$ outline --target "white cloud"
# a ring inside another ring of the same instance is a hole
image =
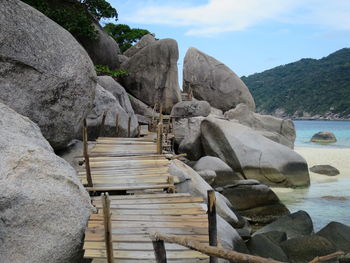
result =
[[[165,24],[175,26],[184,26],[188,29],[187,34],[192,35],[211,35],[229,31],[243,30],[265,21],[272,20],[298,24],[302,23],[309,24],[316,24],[335,29],[350,29],[350,0],[244,0],[211,0],[206,3],[197,5],[193,2],[189,2],[182,4],[178,1],[175,5],[172,1],[163,2],[159,1],[148,1],[147,5],[140,7],[134,12],[124,17],[129,22],[145,24]],[[192,7],[188,4],[192,3]]]

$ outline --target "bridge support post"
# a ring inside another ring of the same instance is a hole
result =
[[[85,163],[86,177],[87,179],[88,187],[93,187],[93,183],[91,173],[89,158],[88,151],[88,137],[87,124],[86,119],[84,119],[83,126],[83,152]]]
[[[118,137],[119,129],[119,113],[116,113],[116,137]]]
[[[114,263],[113,247],[112,238],[112,232],[111,219],[110,204],[109,193],[105,193],[101,195],[103,208],[104,222],[105,242],[107,257],[107,262],[110,263]]]
[[[152,242],[154,250],[154,252],[156,260],[157,263],[167,263],[166,254],[166,252],[164,242],[163,240],[153,240]]]
[[[131,116],[129,116],[128,121],[128,130],[127,137],[130,138],[131,134]]]
[[[104,111],[102,118],[101,123],[99,127],[98,135],[99,137],[103,136],[104,132],[105,121],[106,119],[107,111]]]
[[[216,200],[215,191],[213,190],[208,190],[207,194],[208,204],[208,223],[209,241],[209,245],[212,246],[216,247],[218,243],[217,238],[217,228],[216,209]],[[217,263],[218,259],[216,257],[210,256],[210,263]]]

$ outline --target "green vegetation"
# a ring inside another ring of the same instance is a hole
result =
[[[87,37],[89,39],[97,39],[97,34],[92,22],[95,20],[99,20],[102,18],[114,18],[117,20],[118,15],[116,10],[105,0],[21,0],[24,2],[34,7],[67,30],[77,38]]]
[[[138,41],[145,35],[150,33],[148,30],[144,29],[135,28],[131,28],[127,25],[123,24],[117,24],[109,23],[104,26],[104,30],[114,38],[118,44],[121,51],[124,52],[134,44]]]
[[[266,71],[241,78],[249,88],[255,100],[257,107],[257,111],[262,112],[272,113],[278,108],[283,108],[290,116],[297,111],[313,114],[323,114],[327,112],[338,113],[342,116],[350,114],[350,48],[344,48],[319,60],[311,59],[303,59],[297,62],[277,67]]]
[[[123,69],[119,69],[113,70],[109,69],[109,67],[105,65],[95,65],[95,68],[97,75],[107,75],[117,79],[120,78],[124,77],[129,75],[128,71],[127,71]]]

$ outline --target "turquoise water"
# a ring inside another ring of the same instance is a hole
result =
[[[293,121],[295,125],[296,132],[297,138],[296,136],[295,146],[316,147],[320,147],[343,148],[350,148],[350,121],[317,121],[315,120],[311,121],[303,120]],[[311,137],[316,133],[323,130],[330,131],[334,133],[337,139],[337,142],[332,144],[322,145],[315,143],[310,142]]]
[[[319,230],[331,221],[335,221],[343,223],[350,226],[350,179],[342,175],[331,177],[324,182],[312,182],[310,188],[300,189],[296,189],[285,191],[280,191],[276,190],[276,193],[284,204],[286,205],[291,212],[295,212],[299,210],[303,210],[309,213],[313,221],[315,231]],[[297,137],[295,143],[296,146],[331,148],[349,148],[350,152],[350,121],[294,121]],[[333,132],[337,138],[337,142],[332,144],[322,145],[310,142],[311,137],[316,133],[323,130],[327,130]]]

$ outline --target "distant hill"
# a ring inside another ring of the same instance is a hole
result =
[[[255,100],[258,112],[273,114],[284,112],[287,116],[299,117],[312,115],[350,117],[350,48],[343,48],[319,60],[313,59],[302,59],[296,62],[276,67],[266,71],[241,78],[249,88]]]

